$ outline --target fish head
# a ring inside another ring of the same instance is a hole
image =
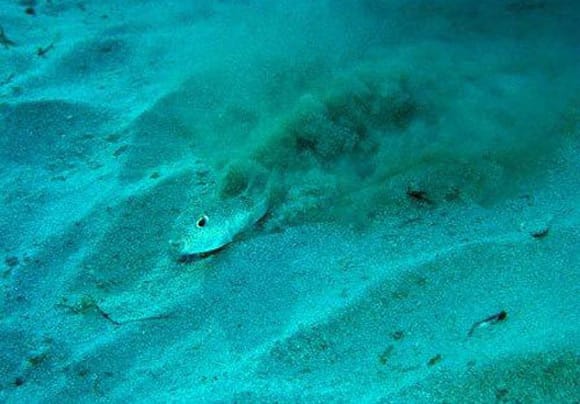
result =
[[[182,224],[182,230],[176,238],[170,240],[170,247],[173,253],[180,261],[195,257],[202,257],[218,250],[228,244],[233,240],[233,236],[229,230],[228,222],[227,218],[217,214],[216,215],[203,213],[194,217],[186,223]]]

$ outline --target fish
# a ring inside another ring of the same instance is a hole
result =
[[[177,238],[170,241],[171,249],[179,262],[189,262],[199,258],[203,258],[216,253],[239,238],[267,215],[270,206],[268,194],[262,197],[254,198],[243,196],[226,200],[217,200],[210,210],[200,212],[196,215],[192,215],[188,218],[182,219],[181,232]]]
[[[507,317],[507,311],[503,310],[486,318],[482,320],[475,322],[470,329],[468,333],[468,337],[471,337],[475,331],[475,330],[504,321]]]

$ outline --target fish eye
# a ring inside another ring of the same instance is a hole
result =
[[[206,215],[203,215],[197,220],[196,225],[198,228],[202,228],[207,224],[208,218]]]

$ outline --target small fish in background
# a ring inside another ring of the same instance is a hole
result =
[[[475,322],[470,329],[468,333],[468,337],[471,337],[476,330],[482,328],[490,326],[503,321],[507,318],[507,312],[504,310],[500,311],[500,312],[490,316],[482,320]]]

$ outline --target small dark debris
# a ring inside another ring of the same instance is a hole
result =
[[[28,15],[35,16],[36,14],[36,9],[35,11],[34,7],[26,7],[25,9],[25,13]]]
[[[37,48],[37,56],[41,57],[45,57],[47,53],[54,49],[54,43],[50,43],[49,45],[45,47],[41,47]]]
[[[105,54],[111,53],[115,48],[115,46],[114,42],[107,42],[102,44],[98,47],[98,51]]]
[[[120,146],[117,150],[114,151],[113,155],[114,157],[118,157],[124,153],[128,150],[129,146],[125,144],[125,145]]]
[[[89,375],[90,373],[89,369],[85,367],[82,367],[77,370],[77,375],[82,378],[83,378]]]
[[[9,256],[5,258],[5,263],[9,268],[13,268],[19,265],[19,258],[16,256]]]
[[[409,188],[408,190],[407,188],[406,194],[409,198],[417,202],[423,203],[431,205],[433,204],[433,202],[428,196],[426,191],[422,190]]]
[[[121,136],[118,134],[110,134],[105,137],[105,141],[112,143],[114,143],[118,142]]]
[[[404,336],[404,331],[400,330],[398,330],[394,332],[393,331],[392,335],[391,335],[394,340],[399,340],[403,339],[405,335]]]
[[[456,201],[460,199],[461,195],[460,189],[454,187],[448,191],[445,195],[444,198],[446,202],[451,202]]]
[[[426,278],[422,277],[418,277],[414,279],[414,283],[418,286],[423,287],[427,285],[428,281]]]
[[[0,82],[0,86],[3,86],[11,83],[15,77],[15,75],[14,73],[10,73],[6,78],[1,81]]]
[[[161,177],[159,176],[161,176],[159,172],[154,172],[148,177],[151,179],[157,179]]]
[[[43,352],[38,354],[32,355],[31,356],[27,358],[27,362],[32,366],[38,366],[47,359],[48,355],[48,353],[47,352]]]
[[[12,46],[14,46],[17,44],[16,43],[8,38],[5,33],[3,28],[1,26],[0,28],[0,44],[1,44],[7,49]]]
[[[540,229],[532,232],[530,233],[533,238],[537,239],[541,239],[547,236],[550,230],[549,227],[545,227],[545,228]]]
[[[118,326],[122,325],[123,323],[120,322],[113,319],[110,314],[102,309],[99,305],[95,304],[95,308],[98,314],[99,314],[106,320],[113,324],[113,325]]]
[[[17,387],[21,386],[25,383],[25,379],[23,377],[19,376],[20,377],[16,377],[14,381],[14,385]]]
[[[85,314],[95,309],[96,303],[93,297],[89,295],[84,295],[81,299],[74,303],[70,303],[68,299],[64,296],[61,300],[56,306],[63,307],[71,313],[76,314]]]
[[[504,400],[507,396],[509,392],[510,391],[506,388],[497,388],[495,392],[496,399],[499,401]]]
[[[394,346],[393,345],[389,345],[379,356],[379,362],[383,365],[387,364],[388,361],[390,357],[391,357],[394,350]]]
[[[429,359],[429,360],[427,363],[428,366],[433,366],[437,364],[442,360],[442,355],[440,354],[438,354]]]
[[[316,150],[316,144],[313,140],[302,137],[297,137],[295,141],[295,147],[298,152],[301,152],[312,151]]]

